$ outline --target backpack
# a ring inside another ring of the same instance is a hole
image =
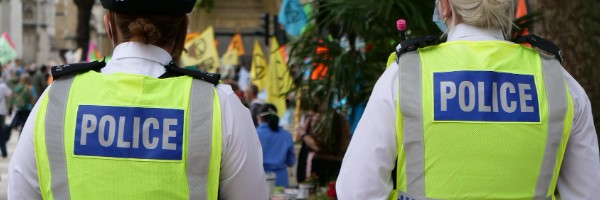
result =
[[[14,101],[14,105],[16,106],[17,110],[26,110],[30,109],[29,106],[31,104],[32,100],[31,90],[30,86],[24,86],[20,85],[15,88]]]

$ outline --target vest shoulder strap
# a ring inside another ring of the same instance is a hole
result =
[[[103,61],[100,62],[96,61],[92,61],[94,62],[86,63],[81,63],[69,64],[57,66],[53,66],[51,69],[51,73],[53,77],[53,79],[57,80],[68,75],[75,74],[77,74],[87,72],[91,70],[98,71],[106,65],[107,64]]]
[[[435,36],[430,35],[428,36],[423,36],[415,38],[402,41],[396,49],[396,54],[397,60],[402,55],[408,52],[410,52],[426,47],[439,44],[444,40]],[[551,54],[563,64],[562,52],[558,46],[551,42],[534,34],[531,34],[526,36],[522,36],[512,40],[513,42],[518,43],[527,43],[543,51]]]
[[[396,60],[399,61],[399,59],[403,54],[417,50],[420,48],[423,48],[439,44],[443,41],[440,37],[431,35],[427,35],[429,36],[422,36],[406,40],[400,42],[400,44],[396,49]]]
[[[513,42],[518,43],[527,43],[537,48],[553,55],[557,59],[558,59],[560,63],[563,63],[562,53],[559,47],[557,46],[553,43],[549,41],[534,34],[532,34],[525,36],[521,36],[513,40]]]
[[[217,85],[219,84],[221,75],[216,73],[209,73],[192,70],[181,68],[177,66],[172,62],[168,64],[170,65],[165,66],[166,72],[158,78],[165,78],[183,76],[189,76],[195,79],[203,80],[216,86]]]
[[[51,72],[54,79],[57,80],[62,78],[68,75],[78,74],[87,72],[91,70],[98,71],[107,65],[104,61],[92,61],[94,62],[87,63],[65,64],[67,65],[56,66],[52,67]],[[158,78],[165,78],[183,76],[189,76],[193,78],[205,81],[214,85],[218,85],[220,80],[220,74],[208,73],[180,68],[172,62],[169,65],[165,66],[166,72]]]

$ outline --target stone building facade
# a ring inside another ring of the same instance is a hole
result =
[[[263,32],[263,21],[262,17],[266,14],[270,15],[272,21],[272,16],[277,14],[282,0],[217,0],[213,9],[208,12],[198,9],[194,10],[190,15],[190,31],[194,31],[201,32],[209,26],[213,26],[215,33],[215,38],[218,42],[218,47],[219,55],[224,54],[234,33],[241,33],[243,38],[246,55],[242,57],[242,64],[249,66],[251,61],[251,55],[255,40],[258,40],[263,47],[263,51],[268,49],[265,43],[264,35],[258,34],[258,32]]]
[[[50,60],[60,60],[59,52],[76,49],[76,40],[77,8],[72,0],[0,0],[0,32],[8,32],[16,45],[18,54],[27,63],[45,64]],[[224,53],[234,33],[242,33],[246,52],[252,52],[254,40],[258,40],[266,51],[264,35],[257,34],[262,31],[262,17],[268,13],[271,17],[277,14],[282,0],[215,0],[215,6],[209,13],[198,8],[189,14],[190,20],[190,31],[201,32],[209,26],[213,26],[215,31],[220,55]],[[108,39],[102,22],[105,11],[97,0],[93,9],[91,23],[91,40],[95,42],[102,55],[112,55],[112,45]],[[250,59],[241,59],[249,65]],[[300,0],[304,3],[308,0]]]
[[[42,64],[46,64],[51,60],[56,61],[60,60],[59,52],[68,50],[72,50],[76,48],[75,40],[76,34],[77,8],[72,0],[0,0],[0,32],[8,32],[15,44],[19,58],[23,60],[25,64],[31,63]],[[93,16],[90,22],[92,26],[92,39],[98,44],[98,48],[103,50],[103,53],[110,53],[109,48],[110,43],[106,44],[106,35],[101,23],[102,15],[104,11],[98,0],[96,5],[93,10]]]

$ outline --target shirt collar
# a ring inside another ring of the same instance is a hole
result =
[[[106,63],[106,66],[100,71],[103,73],[112,74],[116,73],[135,74],[143,75],[153,77],[159,77],[165,73],[165,67],[172,59],[169,53],[168,53],[163,49],[156,46],[133,42],[126,42],[118,45],[114,50],[112,59]]]
[[[157,46],[135,42],[124,42],[115,47],[112,59],[117,60],[127,58],[141,58],[156,62],[162,65],[168,65],[172,58],[170,54],[163,49]]]
[[[505,41],[504,36],[502,30],[498,29],[484,29],[470,25],[459,23],[449,32],[447,41],[465,40],[470,41],[475,41],[496,40],[500,40]]]

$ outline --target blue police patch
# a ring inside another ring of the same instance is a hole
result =
[[[167,160],[182,160],[183,126],[184,111],[175,109],[146,108],[80,105],[78,109],[75,133],[74,150],[75,155],[126,158],[152,159]]]
[[[444,72],[434,73],[434,121],[479,121],[502,122],[540,122],[538,96],[533,75],[525,75],[508,73],[485,71],[457,71],[453,72]]]

